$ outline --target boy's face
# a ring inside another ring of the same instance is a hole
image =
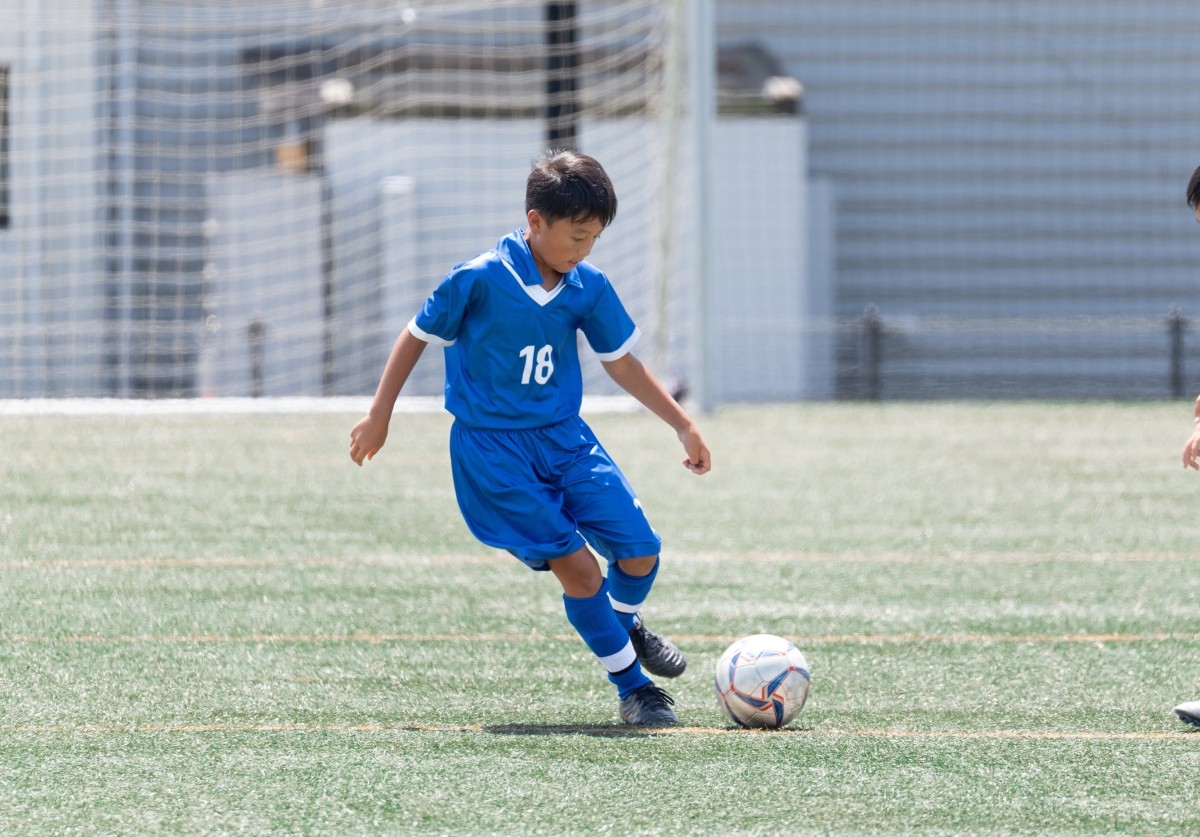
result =
[[[537,210],[530,210],[527,214],[528,225],[527,240],[536,263],[544,276],[547,269],[560,275],[568,272],[588,256],[603,230],[603,226],[596,218],[577,223],[569,218],[561,218],[549,225]]]

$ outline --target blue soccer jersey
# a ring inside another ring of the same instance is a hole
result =
[[[542,280],[521,229],[500,240],[495,248],[451,270],[407,327],[414,336],[445,348],[445,408],[468,427],[502,430],[544,427],[580,413],[582,379],[576,333],[581,330],[601,361],[620,359],[641,336],[605,275],[586,261],[580,263],[549,293],[542,288]]]

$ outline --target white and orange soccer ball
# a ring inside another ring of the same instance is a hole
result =
[[[739,639],[728,647],[715,665],[715,685],[719,703],[731,720],[745,728],[780,728],[789,723],[801,710],[807,698],[811,679],[808,663],[804,655],[788,640],[771,634],[756,634]]]

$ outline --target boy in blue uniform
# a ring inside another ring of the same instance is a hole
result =
[[[675,430],[685,452],[684,466],[701,475],[711,468],[709,451],[692,420],[630,350],[641,336],[605,275],[584,260],[617,211],[617,199],[610,180],[598,161],[573,151],[544,154],[533,166],[526,186],[526,227],[500,239],[495,248],[452,269],[395,342],[368,414],[351,429],[350,456],[360,466],[384,445],[395,400],[427,344],[445,347],[447,410],[455,417],[450,442],[453,481],[459,506],[470,531],[485,544],[508,551],[534,570],[550,570],[562,585],[567,618],[604,667],[618,691],[621,718],[632,725],[676,725],[672,698],[644,673],[675,678],[687,664],[673,642],[648,630],[638,615],[657,574],[660,542],[629,483],[579,414],[583,392],[576,333],[581,330],[609,376]],[[589,544],[608,561],[605,576]]]

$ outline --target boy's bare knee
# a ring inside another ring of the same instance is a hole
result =
[[[593,596],[599,591],[603,581],[598,562],[590,550],[586,546],[572,554],[548,561],[551,570],[562,586],[565,594],[573,598],[587,598]]]
[[[658,555],[653,555],[634,558],[618,559],[617,564],[622,571],[631,576],[638,577],[642,577],[647,575],[653,571],[654,567],[658,560]]]

